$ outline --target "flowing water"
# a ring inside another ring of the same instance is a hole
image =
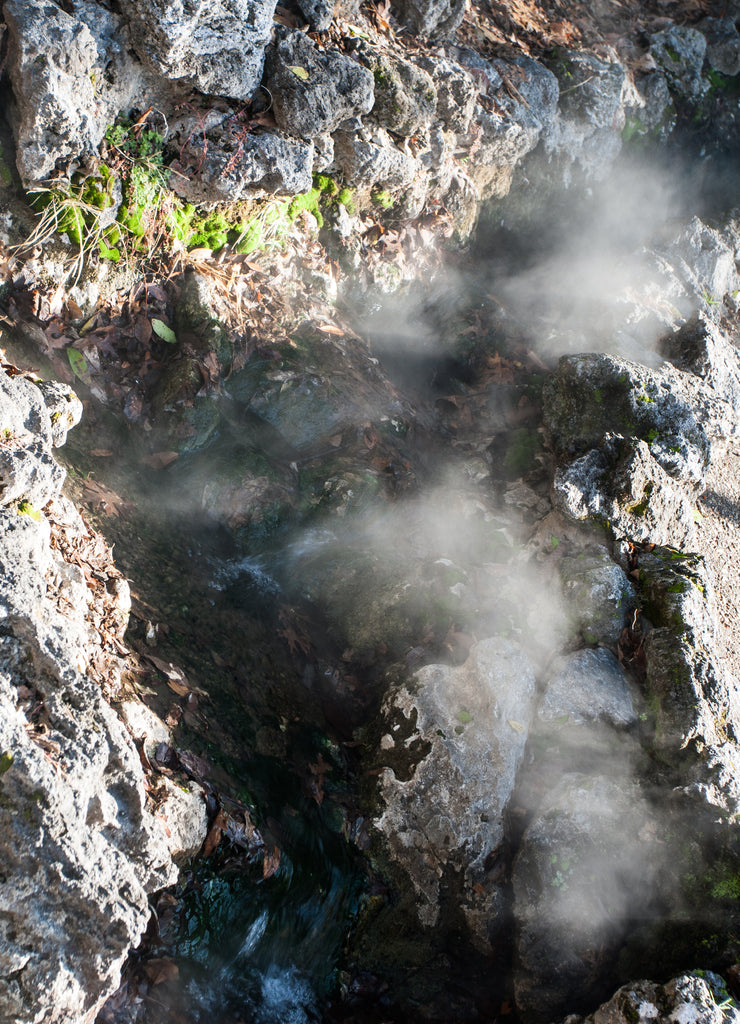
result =
[[[300,1024],[322,1020],[403,1020],[393,981],[368,976],[367,990],[345,970],[344,947],[360,910],[384,889],[367,862],[366,786],[359,729],[374,719],[385,672],[402,661],[409,667],[443,658],[461,663],[473,638],[513,631],[543,665],[558,644],[562,620],[546,579],[524,545],[532,522],[546,510],[548,469],[537,428],[541,380],[559,353],[619,345],[622,352],[650,362],[656,321],[620,323],[625,293],[645,288],[646,245],[666,242],[690,210],[731,206],[734,200],[699,161],[693,179],[626,166],[606,188],[564,198],[559,214],[532,234],[499,221],[480,236],[475,257],[400,299],[380,300],[357,321],[378,360],[418,414],[405,448],[416,474],[407,494],[369,502],[346,517],[330,516],[281,535],[275,547],[245,553],[211,525],[193,521],[182,502],[182,480],[167,494],[164,474],[144,481],[132,468],[128,485],[141,489],[139,512],[105,527],[116,543],[116,558],[140,598],[131,627],[131,645],[143,650],[149,621],[163,625],[158,653],[181,666],[209,695],[178,727],[177,745],[209,757],[214,787],[253,812],[267,848],[281,851],[270,872],[235,841],[224,841],[212,857],[186,867],[175,901],[159,905],[160,935],[141,956],[173,959],[179,976],[143,989],[145,1022]],[[326,610],[337,620],[343,600],[357,620],[372,620],[372,577],[379,578],[379,567],[411,596],[391,606],[399,618],[397,647],[345,650]],[[443,952],[451,1019],[473,1019],[469,1003],[454,1017],[458,989],[477,984],[465,974],[487,970],[484,962],[456,963],[453,934],[440,938],[429,965],[437,973]],[[68,459],[79,473],[91,465],[84,448],[98,444],[102,423],[93,421],[70,437]],[[521,369],[492,376],[499,356]],[[167,713],[167,690],[152,695],[152,706]],[[441,579],[456,598],[450,606],[439,602]],[[485,1017],[486,995],[474,997],[475,1014]],[[342,1011],[339,991],[355,1009]],[[310,657],[300,646],[309,637]]]

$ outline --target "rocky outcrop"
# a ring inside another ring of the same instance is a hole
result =
[[[67,428],[78,420],[82,407],[69,388],[6,373],[0,374],[0,453],[3,485],[0,497],[0,805],[2,868],[0,909],[0,1018],[17,1022],[51,1020],[73,1024],[89,1018],[118,984],[122,963],[149,921],[148,894],[172,883],[178,875],[171,855],[185,852],[174,806],[193,823],[202,843],[206,830],[202,799],[186,808],[176,799],[169,810],[170,832],[149,808],[141,760],[128,731],[102,693],[116,693],[123,660],[109,649],[99,623],[105,615],[108,630],[122,631],[130,604],[126,582],[113,572],[98,594],[92,592],[82,569],[96,540],[70,502],[59,493],[65,475],[51,455],[52,444],[63,443]]]
[[[658,1024],[682,1020],[694,1020],[714,1024],[720,1024],[724,1021],[735,1022],[740,1014],[722,978],[711,971],[696,971],[673,979],[664,985],[645,980],[636,981],[621,987],[612,998],[587,1017],[572,1015],[566,1019],[568,1024],[640,1024],[652,1020]]]
[[[133,46],[142,61],[163,78],[179,80],[205,94],[216,94],[240,100],[248,100],[261,80],[265,50],[269,37],[276,1],[258,2],[251,0],[221,0],[214,4],[180,2],[173,4],[156,0],[123,0],[122,9],[126,17]]]
[[[271,3],[224,0],[217,5],[161,3],[157,0],[125,0],[114,13],[91,0],[77,0],[63,9],[44,0],[6,0],[3,10],[8,31],[8,67],[14,100],[11,110],[19,173],[27,189],[57,172],[90,171],[106,131],[119,115],[154,108],[172,169],[171,186],[182,198],[203,206],[310,191],[313,173],[334,175],[369,201],[371,187],[394,192],[407,217],[417,217],[427,200],[446,203],[453,215],[467,192],[466,206],[508,194],[518,166],[527,163],[523,177],[570,181],[574,167],[587,178],[602,175],[621,149],[622,134],[665,137],[675,122],[675,103],[706,116],[715,64],[732,73],[732,33],[715,19],[708,18],[697,27],[672,27],[650,37],[649,66],[635,77],[614,50],[559,49],[555,58],[515,56],[485,59],[468,47],[455,45],[454,35],[464,16],[464,3],[396,3],[392,14],[425,44],[411,55],[396,38],[346,26],[341,17],[362,18],[354,6],[306,2],[299,9],[321,38],[313,39]],[[185,110],[190,111],[190,130],[182,131]],[[472,217],[458,217],[465,230]]]
[[[505,898],[490,865],[501,856],[504,839],[503,816],[514,787],[533,710],[534,676],[526,655],[514,644],[497,638],[477,643],[463,666],[429,665],[419,671],[411,685],[389,693],[382,713],[385,724],[378,757],[385,766],[380,778],[380,793],[385,809],[374,825],[385,838],[392,857],[406,869],[416,892],[419,921],[426,927],[434,927],[440,915],[442,881],[453,873],[460,875],[460,890],[455,897],[478,946],[485,953],[503,925]]]

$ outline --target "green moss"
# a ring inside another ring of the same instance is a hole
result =
[[[337,196],[337,202],[345,207],[348,213],[352,214],[356,212],[356,206],[353,197],[353,191],[347,187],[343,187]]]
[[[31,503],[26,500],[22,500],[18,506],[18,512],[21,514],[26,515],[35,521],[40,521],[42,517],[41,512],[34,507]]]
[[[373,203],[385,210],[391,210],[395,204],[395,200],[389,191],[376,189],[372,193],[371,198]]]
[[[507,477],[513,479],[524,474],[533,468],[536,454],[540,446],[539,437],[535,432],[526,428],[520,428],[513,432],[509,445],[504,458],[504,467]]]
[[[627,144],[643,138],[647,134],[647,130],[640,118],[636,116],[626,118],[624,127],[622,131],[622,139]]]
[[[227,244],[230,234],[234,228],[234,224],[227,220],[223,212],[217,210],[202,219],[196,221],[193,225],[193,232],[188,239],[188,248],[205,248],[215,251]]]

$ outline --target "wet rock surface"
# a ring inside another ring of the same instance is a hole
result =
[[[278,317],[293,325],[279,345],[259,345],[264,321],[225,322],[203,272],[179,280],[171,318],[178,344],[153,337],[152,313],[140,313],[147,373],[115,387],[136,448],[167,481],[163,519],[195,507],[201,531],[232,556],[200,613],[181,600],[182,558],[202,572],[200,541],[181,546],[171,583],[173,633],[200,647],[197,672],[218,678],[226,719],[215,775],[226,788],[248,777],[266,824],[257,890],[285,884],[307,920],[334,921],[333,964],[344,947],[340,1017],[373,1003],[381,1019],[464,1020],[495,1016],[513,993],[521,1019],[536,1022],[590,1010],[648,954],[663,978],[702,957],[723,970],[736,958],[740,711],[733,634],[740,599],[722,553],[738,546],[737,477],[729,438],[737,431],[740,366],[735,345],[737,225],[717,229],[697,218],[635,257],[646,274],[631,290],[615,280],[616,302],[593,329],[618,354],[588,353],[588,331],[552,328],[547,308],[532,332],[494,295],[473,299],[463,327],[428,281],[427,299],[445,344],[394,367],[394,340],[375,356],[327,304],[319,330],[292,328],[314,308],[290,283]],[[408,2],[362,14],[356,4],[169,6],[125,0],[118,16],[90,2],[57,5],[4,5],[19,173],[26,183],[86,165],[116,113],[157,100],[174,192],[202,207],[305,193],[298,217],[337,259],[314,286],[335,300],[347,266],[363,275],[379,251],[395,254],[439,222],[466,236],[486,199],[511,200],[511,221],[533,216],[556,187],[594,181],[611,167],[626,137],[665,141],[678,120],[704,122],[726,107],[708,70],[736,74],[734,22],[649,28],[631,50],[566,45],[532,56],[472,47],[463,4]],[[171,859],[196,855],[206,832],[223,847],[203,892],[237,892],[230,855],[248,849],[249,819],[213,818],[215,797],[198,764],[173,748],[173,732],[128,712],[128,728],[149,760],[192,766],[186,793],[163,772],[152,816],[136,749],[88,675],[89,627],[44,610],[50,573],[80,614],[86,605],[84,577],[50,547],[48,525],[62,476],[51,455],[80,411],[68,390],[14,376],[2,384],[0,453],[6,665],[0,788],[9,819],[8,860],[21,887],[7,897],[8,1013],[77,1021],[114,985],[123,957],[147,925],[147,893],[175,880]],[[304,987],[287,1010],[244,964],[243,949],[278,950],[284,912],[246,911],[228,974],[213,972],[190,1012],[203,1021],[219,1012],[280,1020],[312,1010]],[[644,981],[626,987],[592,1019],[713,1019],[708,986],[689,975],[663,987]],[[209,693],[187,687],[165,711],[175,735],[207,733]],[[246,292],[204,245],[196,261],[243,308],[259,307],[262,284]],[[161,653],[169,625],[139,605],[141,643]],[[41,846],[46,850],[37,893],[22,873],[22,851]],[[360,909],[342,889],[346,856],[365,874]],[[41,907],[25,946],[13,946],[22,901]],[[179,919],[195,932],[208,911],[197,882],[185,894],[197,908]],[[290,862],[295,849],[317,849],[326,875]],[[40,963],[46,935],[41,911],[67,944]],[[314,930],[292,947],[312,981]],[[367,272],[392,291],[412,269],[377,268]],[[405,49],[395,37],[396,18],[424,44]],[[77,319],[76,351],[100,361]],[[256,780],[259,759],[284,789]],[[95,399],[113,400],[87,368]],[[384,988],[384,970],[412,980]],[[276,634],[265,648],[256,620]],[[161,938],[170,959],[178,942]]]
[[[409,688],[390,693],[382,712],[387,729],[380,738],[379,762],[389,764],[380,777],[380,793],[385,809],[374,825],[385,837],[393,858],[405,867],[417,892],[417,910],[421,924],[429,929],[436,925],[440,914],[441,878],[451,869],[461,874],[459,906],[477,945],[485,954],[502,926],[505,903],[501,888],[491,882],[490,867],[504,841],[503,814],[512,793],[523,754],[533,709],[534,675],[525,654],[515,645],[494,638],[474,645],[463,667],[429,666],[419,670]]]

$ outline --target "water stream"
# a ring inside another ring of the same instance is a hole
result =
[[[506,998],[506,981],[494,985],[485,960],[456,961],[456,932],[437,936],[416,981],[375,975],[348,972],[345,943],[363,908],[385,890],[365,858],[368,778],[362,747],[389,672],[441,660],[462,663],[472,642],[492,634],[516,635],[541,667],[562,642],[563,619],[548,576],[526,544],[533,523],[547,512],[549,466],[538,429],[541,382],[559,353],[616,346],[629,357],[651,362],[657,320],[623,322],[624,294],[647,289],[645,246],[666,243],[689,211],[733,205],[699,162],[693,180],[625,166],[605,189],[567,197],[549,222],[525,233],[499,220],[482,234],[471,261],[456,260],[447,275],[366,310],[356,326],[417,417],[400,449],[413,469],[412,485],[361,500],[347,515],[316,516],[256,552],[244,552],[212,524],[193,520],[183,497],[183,479],[167,473],[142,477],[140,468],[119,463],[119,479],[138,491],[137,510],[105,524],[121,569],[132,579],[136,600],[130,633],[131,646],[143,651],[149,623],[159,624],[158,654],[177,663],[208,695],[178,725],[177,746],[209,758],[212,786],[252,810],[268,847],[280,849],[280,862],[270,874],[236,842],[224,840],[214,856],[185,868],[176,901],[158,906],[160,937],[149,949],[177,963],[178,977],[144,990],[144,1022],[304,1024],[321,1020],[408,1021],[396,984],[438,985],[436,1000],[449,999],[450,1019],[485,1019]],[[70,437],[66,459],[79,475],[90,469],[89,449],[109,426],[95,417]],[[171,695],[160,684],[146,699],[164,715]],[[386,614],[399,617],[394,636],[388,637]],[[505,970],[508,951],[502,950],[495,971]]]

